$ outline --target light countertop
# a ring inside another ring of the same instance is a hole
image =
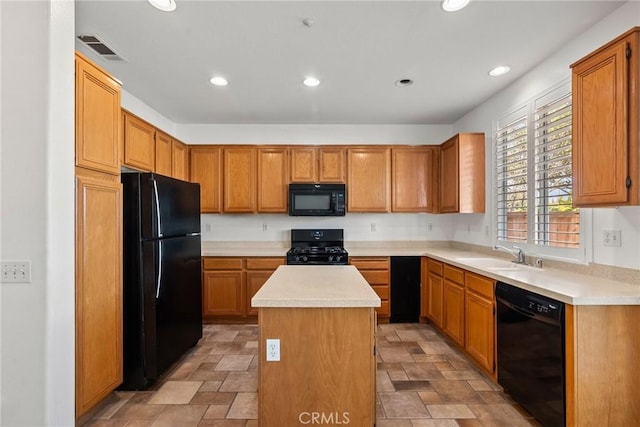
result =
[[[507,259],[489,256],[476,252],[442,248],[432,248],[425,251],[424,255],[484,276],[488,277],[573,305],[640,305],[640,286],[599,277],[572,272],[555,268],[538,268],[530,266],[516,264]]]
[[[300,307],[309,308],[332,307],[380,307],[381,301],[379,297],[354,266],[310,266],[287,265],[279,267],[254,296],[251,301],[252,307],[284,307],[289,308]]]
[[[427,256],[481,275],[519,287],[572,305],[640,305],[640,285],[624,282],[589,274],[581,274],[566,268],[539,268],[511,263],[511,259],[476,251],[457,249],[435,242],[417,242],[363,242],[345,243],[345,247],[351,256]],[[289,248],[285,243],[253,242],[203,242],[202,256],[284,256]],[[321,278],[329,275],[328,266],[294,266],[306,269],[321,269],[317,275]],[[631,270],[632,275],[637,273]],[[640,271],[637,272],[640,279]]]

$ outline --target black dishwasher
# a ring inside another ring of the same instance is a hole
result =
[[[498,382],[511,397],[529,412],[545,427],[561,427],[565,425],[564,303],[498,281],[495,291],[497,310],[497,346]]]
[[[419,322],[420,310],[421,257],[413,256],[391,256],[390,317],[389,321],[392,323],[414,323]]]

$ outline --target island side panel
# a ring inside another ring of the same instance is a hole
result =
[[[617,427],[630,426],[637,426],[640,418],[640,327],[640,306],[578,306],[566,305],[566,336],[567,426],[613,426]]]
[[[263,308],[259,309],[260,352],[259,373],[259,422],[261,427],[279,427],[311,424],[314,416],[319,421],[333,425],[346,424],[358,426],[373,426],[375,422],[375,361],[374,348],[375,316],[373,308]],[[266,338],[280,338],[281,361],[277,362],[266,362]]]

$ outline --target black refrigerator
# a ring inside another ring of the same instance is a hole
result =
[[[121,179],[123,187],[123,343],[124,379],[120,389],[131,390],[144,389],[155,380],[188,349],[196,344],[202,336],[201,248],[200,225],[200,185],[150,173],[123,173]]]

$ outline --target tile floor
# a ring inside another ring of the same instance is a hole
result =
[[[499,427],[540,426],[532,418],[480,372],[462,353],[452,346],[431,326],[423,324],[380,324],[377,331],[378,364],[377,375],[377,427],[482,427]],[[258,333],[256,325],[205,325],[203,339],[189,354],[184,357],[150,390],[136,392],[128,391],[116,391],[110,402],[84,425],[100,427],[189,427],[257,427],[257,405]]]

